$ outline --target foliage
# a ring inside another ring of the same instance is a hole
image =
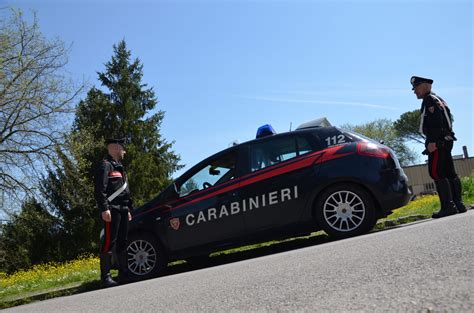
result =
[[[79,134],[70,135],[64,146],[68,154],[58,149],[57,152],[58,161],[54,167],[48,170],[48,176],[42,181],[41,192],[47,203],[48,209],[60,218],[61,223],[60,227],[62,234],[60,241],[60,258],[52,259],[56,261],[76,258],[79,255],[86,253],[94,253],[97,249],[97,240],[100,226],[97,219],[99,215],[95,206],[93,182],[92,178],[85,175],[91,166],[91,164],[82,158],[84,152],[95,146],[93,139],[86,131]]]
[[[35,16],[31,24],[25,21],[21,12],[12,11],[12,15],[9,19],[1,21],[0,28],[0,162],[0,190],[6,193],[9,198],[19,200],[25,192],[31,196],[40,175],[38,164],[49,163],[54,155],[53,151],[56,145],[61,143],[63,137],[65,114],[72,112],[72,103],[75,98],[82,90],[82,86],[76,87],[66,76],[64,68],[67,62],[68,50],[60,39],[48,40],[41,33]]]
[[[393,150],[402,165],[406,165],[413,164],[417,159],[416,155],[399,137],[394,127],[393,122],[387,119],[379,119],[374,121],[359,125],[343,124],[341,128],[354,131],[379,142],[383,141],[384,144]]]
[[[400,137],[404,140],[409,141],[415,141],[413,142],[424,144],[425,140],[425,136],[419,131],[420,119],[420,110],[415,110],[403,113],[398,120],[394,122],[393,126],[397,133],[399,137]]]
[[[474,174],[470,176],[461,178],[463,196],[463,200],[467,203],[474,203]]]
[[[34,264],[46,262],[53,258],[57,257],[57,245],[58,239],[57,219],[52,215],[40,204],[33,199],[30,199],[23,204],[21,213],[12,216],[12,218],[9,222],[2,226],[2,230],[0,234],[0,247],[4,254],[0,261],[0,270],[8,272],[12,272],[21,268],[26,268]]]

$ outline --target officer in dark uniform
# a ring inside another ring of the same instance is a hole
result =
[[[417,76],[413,76],[410,81],[414,91],[418,99],[423,99],[421,109],[420,130],[426,137],[425,145],[426,149],[422,154],[428,154],[428,161],[429,173],[435,183],[441,205],[440,211],[433,214],[432,218],[438,218],[458,213],[463,213],[467,211],[462,201],[462,192],[460,180],[455,170],[451,153],[453,147],[453,143],[456,139],[452,127],[452,117],[447,104],[443,99],[431,91],[433,80]]]
[[[118,262],[119,272],[119,283],[126,283],[128,280],[128,269],[126,248],[128,229],[128,223],[131,219],[130,211],[133,205],[128,184],[127,176],[121,161],[124,157],[125,153],[125,139],[106,139],[108,154],[102,161],[96,172],[96,176],[95,195],[98,206],[101,212],[101,217],[103,224],[103,234],[101,234],[100,257],[101,282],[103,287],[110,287],[118,285],[111,277],[110,272],[112,261],[112,253],[114,253],[115,258]]]

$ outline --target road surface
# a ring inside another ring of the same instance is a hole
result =
[[[338,311],[415,311],[423,312],[436,311],[474,312],[474,209],[466,213],[435,220],[430,220],[385,231],[233,263],[168,276],[132,284],[49,300],[8,309],[4,312],[132,312],[191,311],[214,312],[247,311],[303,311],[307,312]]]

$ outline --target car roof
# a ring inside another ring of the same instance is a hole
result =
[[[280,137],[288,135],[297,135],[297,134],[321,131],[337,129],[336,127],[332,126],[316,126],[314,127],[310,127],[302,128],[291,131],[279,133],[276,134],[263,137],[254,139],[244,142],[238,145],[243,145],[250,144],[256,142],[268,140],[271,138]]]

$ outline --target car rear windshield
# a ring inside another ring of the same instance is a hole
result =
[[[357,142],[360,141],[365,141],[377,143],[377,141],[375,140],[358,133],[353,131],[344,130],[340,130],[344,135],[351,139],[351,141]]]
[[[348,143],[363,140],[358,136],[354,135],[353,133],[342,130],[335,127],[327,127],[322,128],[318,128],[310,132],[314,139],[318,144],[319,148],[317,150]]]

